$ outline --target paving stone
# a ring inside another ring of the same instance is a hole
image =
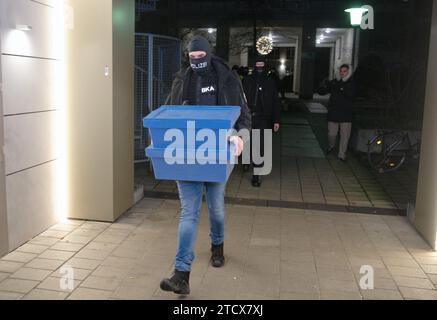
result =
[[[37,255],[32,253],[28,253],[16,251],[11,253],[10,253],[2,258],[1,261],[17,262],[26,263],[30,261],[36,257]]]
[[[48,246],[38,245],[27,243],[17,249],[16,251],[27,253],[40,254],[49,248]]]
[[[424,278],[426,279],[427,277],[423,271],[419,268],[398,267],[389,266],[388,265],[388,269],[393,276],[400,276],[411,277]]]
[[[59,239],[62,239],[67,236],[70,232],[68,231],[49,230],[48,230],[41,234],[42,237],[47,237]]]
[[[66,242],[62,241],[58,242],[50,248],[51,250],[66,251],[73,252],[77,252],[81,250],[83,248],[84,244],[72,243],[65,241]]]
[[[32,290],[35,286],[39,284],[39,282],[37,281],[18,279],[7,279],[0,283],[0,291],[13,292],[18,293],[25,294]]]
[[[397,290],[373,289],[375,290],[361,290],[362,297],[366,300],[403,300],[403,298],[399,291]]]
[[[76,258],[89,259],[100,260],[104,260],[110,253],[109,251],[97,250],[85,249],[80,250],[75,256]]]
[[[3,300],[18,300],[22,298],[23,296],[23,294],[12,292],[0,291],[0,301]]]
[[[53,271],[60,267],[63,263],[63,261],[57,260],[43,259],[37,258],[25,265],[25,267],[29,268],[38,269],[49,270]]]
[[[64,279],[56,277],[48,277],[48,278],[38,285],[37,289],[41,289],[55,291],[70,293],[80,284],[80,281],[72,279]]]
[[[400,276],[394,276],[395,281],[399,287],[408,287],[413,288],[426,289],[435,290],[435,287],[430,280],[421,278],[415,278]]]
[[[426,272],[424,273],[430,274],[437,275],[437,265],[427,265],[423,264],[421,265],[422,269]]]
[[[437,291],[435,290],[431,290],[419,289],[413,288],[399,287],[400,290],[402,295],[405,299],[428,300],[437,300]]]
[[[80,287],[84,287],[87,288],[104,290],[109,291],[113,291],[121,284],[121,280],[115,279],[117,278],[113,278],[99,277],[91,276],[87,278],[86,279],[86,280],[81,283]]]
[[[352,292],[340,291],[333,291],[327,290],[329,291],[321,291],[321,299],[324,300],[362,300],[362,295],[357,291]]]
[[[111,292],[102,290],[92,289],[79,287],[66,299],[71,300],[107,300],[111,297]]]
[[[74,252],[64,251],[57,250],[53,250],[49,249],[51,250],[47,250],[38,257],[38,258],[42,259],[46,259],[57,260],[65,261],[71,258],[74,254]]]
[[[157,288],[156,287],[150,288],[139,287],[131,286],[121,286],[115,290],[110,296],[112,298],[122,300],[150,300],[152,297]],[[173,293],[172,296],[176,296]]]
[[[48,277],[51,272],[47,270],[36,269],[26,268],[21,268],[9,277],[11,278],[28,280],[41,281]]]
[[[48,246],[52,246],[53,245],[59,241],[59,239],[50,237],[38,236],[37,236],[29,242],[31,244]]]
[[[129,271],[133,266],[129,268],[118,268],[109,266],[105,266],[101,265],[96,270],[92,272],[92,275],[98,277],[110,278],[114,278],[121,279],[126,277]]]
[[[8,273],[12,273],[16,271],[21,268],[24,264],[19,262],[15,262],[7,261],[0,260],[0,272]]]
[[[49,301],[58,300],[64,300],[68,297],[68,293],[39,289],[34,289],[29,293],[22,298],[22,300],[51,300]]]
[[[72,259],[68,260],[65,264],[65,265],[70,266],[74,268],[83,269],[93,270],[97,268],[102,262],[99,260],[84,259],[82,258],[73,257]]]
[[[77,268],[73,268],[72,271],[72,278],[75,280],[81,281],[88,277],[91,274],[92,270],[81,269]],[[61,278],[65,276],[69,271],[67,268],[62,268],[61,266],[61,268],[52,273],[50,276],[53,277]]]
[[[8,273],[4,273],[0,272],[0,282],[9,277],[11,275]]]
[[[302,300],[318,300],[320,299],[320,295],[319,293],[315,293],[289,292],[281,292],[280,297],[281,300],[291,300],[295,301]]]

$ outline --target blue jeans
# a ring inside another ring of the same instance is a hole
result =
[[[224,241],[225,208],[224,201],[226,183],[181,182],[177,182],[181,204],[181,213],[179,227],[179,236],[178,247],[175,264],[175,269],[183,272],[191,271],[191,267],[195,257],[194,248],[197,237],[198,227],[204,190],[206,193],[206,199],[209,211],[210,227],[210,236],[213,245],[221,245]]]

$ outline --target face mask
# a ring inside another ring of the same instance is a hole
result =
[[[259,74],[263,73],[264,72],[264,68],[261,68],[257,67],[256,70]]]
[[[204,75],[208,72],[209,68],[210,60],[207,55],[206,57],[195,59],[190,59],[190,64],[193,71],[199,75]]]

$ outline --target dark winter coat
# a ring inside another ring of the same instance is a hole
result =
[[[251,129],[251,117],[244,94],[240,78],[237,73],[231,70],[224,61],[217,57],[212,56],[211,63],[216,72],[218,79],[218,105],[227,106],[241,106],[241,113],[240,117],[237,121],[235,128],[238,131],[242,129]],[[176,77],[173,83],[171,92],[166,101],[166,105],[183,105],[188,92],[188,87],[190,83],[190,79],[193,73],[191,67],[182,70],[176,74]]]
[[[281,108],[279,100],[278,92],[275,81],[265,73],[260,74],[262,75],[253,74],[243,79],[243,86],[251,113],[259,110],[255,104],[257,90],[257,81],[259,81],[258,85],[262,87],[262,91],[258,96],[258,103],[256,103],[262,107],[262,116],[265,120],[265,123],[268,124],[266,129],[271,128],[274,123],[280,123],[281,113]]]
[[[353,120],[353,111],[355,96],[355,86],[353,78],[349,77],[344,79],[335,79],[331,81],[327,82],[326,86],[320,89],[319,90],[319,94],[323,95],[328,93],[332,94],[331,95],[328,106],[328,121],[337,123],[352,122]]]

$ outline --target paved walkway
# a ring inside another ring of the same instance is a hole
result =
[[[158,288],[161,278],[171,273],[176,244],[179,202],[170,200],[144,199],[114,224],[82,221],[70,221],[54,226],[17,250],[0,260],[0,299],[287,299],[437,299],[437,253],[431,251],[428,246],[403,217],[330,212],[227,205],[227,217],[225,250],[227,262],[223,269],[214,269],[209,264],[208,222],[204,204],[196,249],[197,257],[193,267],[191,282],[192,294],[185,298],[163,292]],[[364,264],[374,268],[375,290],[361,290],[360,285],[360,269]],[[64,267],[73,267],[74,290],[62,288]]]
[[[386,213],[391,211],[396,214],[405,214],[408,203],[415,203],[415,192],[417,180],[417,168],[407,168],[395,173],[382,175],[372,172],[369,168],[365,159],[360,158],[359,155],[350,154],[347,164],[338,161],[334,155],[326,158],[322,149],[325,130],[319,119],[311,120],[311,126],[307,119],[286,113],[281,133],[274,136],[273,147],[273,170],[271,175],[263,178],[262,188],[253,188],[250,183],[251,177],[250,173],[244,173],[240,165],[235,169],[228,184],[227,196],[243,202],[245,200],[282,201],[284,206],[298,208],[303,204],[308,204],[319,209],[331,210],[367,212],[379,212]],[[172,181],[156,181],[148,169],[147,164],[141,164],[136,171],[136,183],[144,185],[146,192],[153,191],[150,195],[158,193],[177,193],[176,184]]]

